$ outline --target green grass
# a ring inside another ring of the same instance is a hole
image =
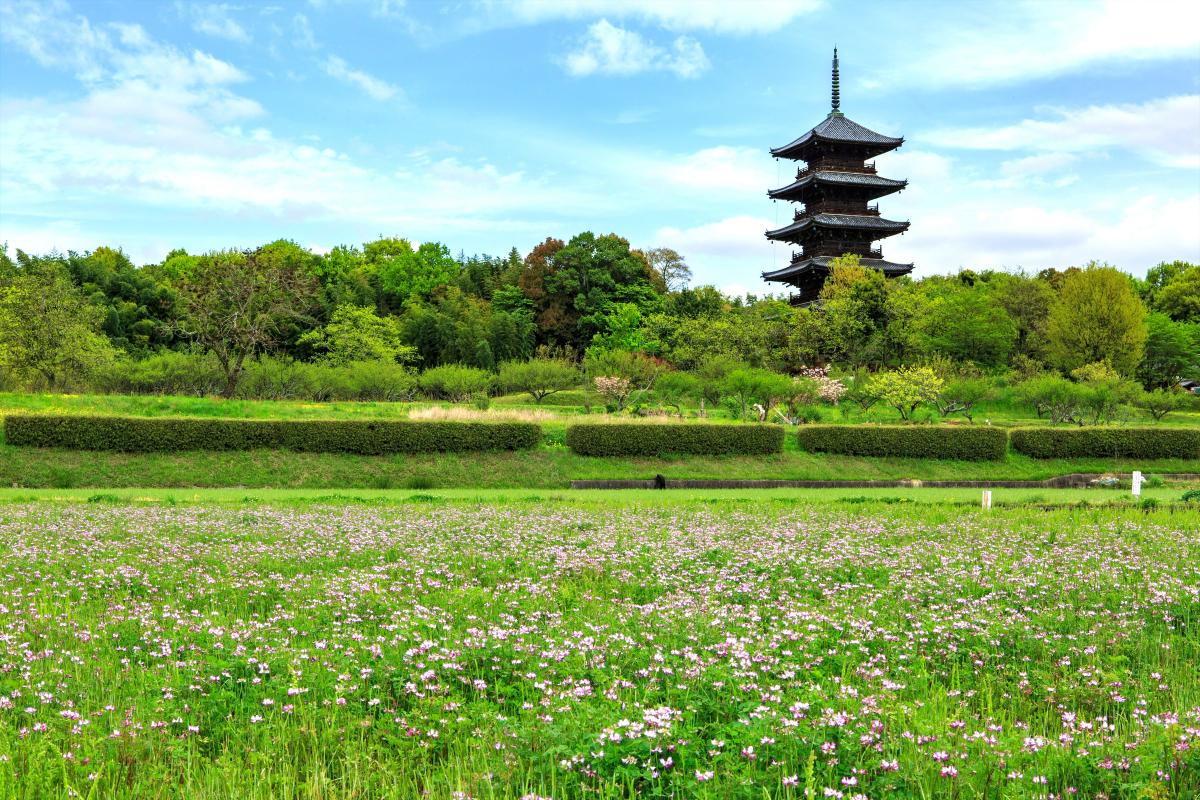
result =
[[[1004,480],[1039,480],[1076,472],[1129,472],[1137,468],[1147,473],[1200,472],[1200,462],[1184,459],[1145,461],[1110,459],[1037,460],[1011,453],[1003,462],[977,462],[899,458],[869,458],[800,452],[796,438],[789,430],[783,455],[761,457],[595,458],[576,455],[561,444],[570,414],[541,420],[546,442],[541,448],[528,452],[379,457],[274,451],[131,454],[9,447],[0,439],[0,485],[35,488],[106,487],[218,487],[222,486],[304,488],[567,488],[571,480],[649,478],[661,473],[673,479],[930,480],[979,479]],[[20,412],[123,414],[154,416],[174,415],[296,419],[309,418],[399,418],[409,413],[412,405],[384,403],[299,403],[175,397],[0,394],[0,414]]]
[[[0,415],[18,412],[108,414],[143,416],[177,415],[283,419],[304,418],[392,418],[405,416],[410,409],[451,405],[446,403],[331,402],[269,401],[177,396],[140,395],[76,395],[0,392]],[[581,392],[563,392],[549,397],[539,406],[526,394],[514,394],[493,398],[493,406],[498,409],[535,411],[558,416],[560,420],[550,424],[563,425],[584,412]],[[1022,407],[1008,403],[995,403],[980,410],[975,416],[976,424],[990,423],[1007,427],[1047,424]],[[837,409],[821,408],[822,423],[898,423],[900,416],[892,409],[878,406],[865,413],[853,406],[844,405]],[[1200,425],[1200,409],[1170,414],[1162,425]],[[713,409],[706,420],[719,423],[730,421],[722,409]],[[1154,424],[1148,415],[1134,411],[1129,421],[1138,424]],[[971,424],[959,416],[948,418],[958,424]],[[697,410],[690,406],[686,412],[693,416]],[[603,410],[594,406],[594,413]]]
[[[378,505],[424,502],[468,502],[486,504],[564,503],[597,508],[624,508],[634,505],[661,507],[701,503],[734,506],[773,504],[780,506],[826,504],[885,506],[897,504],[980,506],[981,489],[952,487],[792,489],[568,490],[489,489],[475,488],[410,490],[368,489],[257,489],[235,488],[174,489],[139,487],[135,488],[24,489],[0,487],[0,503],[42,503],[229,504],[233,505],[359,503]],[[1115,507],[1133,507],[1138,503],[1128,489],[1103,489],[993,488],[993,506],[1040,506],[1103,505]],[[1143,488],[1141,499],[1152,499],[1165,507],[1174,504],[1179,511],[1193,507],[1181,503],[1182,488],[1175,486]]]
[[[172,454],[136,454],[9,447],[0,444],[0,485],[35,488],[114,487],[219,487],[223,486],[301,488],[568,488],[571,480],[651,478],[660,473],[674,479],[804,479],[1037,480],[1077,472],[1127,472],[1137,469],[1150,473],[1200,472],[1195,460],[1138,461],[1105,459],[1036,460],[1014,454],[999,463],[839,456],[789,451],[779,455],[762,457],[606,458],[578,456],[560,445],[528,452],[391,456],[301,453],[272,450],[241,452],[191,452]]]
[[[860,505],[839,492],[534,494],[523,492],[352,493],[358,500],[299,492],[219,490],[188,495],[160,490],[56,493],[5,491],[0,498],[0,694],[0,797],[24,800],[46,797],[347,800],[407,798],[793,800],[827,797],[826,789],[876,798],[1195,798],[1200,790],[1200,636],[1199,509],[1141,510],[1117,506],[967,509],[953,490],[924,503],[888,503],[895,490]]]

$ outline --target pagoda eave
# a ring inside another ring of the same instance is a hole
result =
[[[766,231],[766,238],[778,241],[796,241],[810,230],[816,229],[846,231],[852,231],[872,240],[883,238],[906,231],[910,222],[889,220],[876,216],[866,216],[842,214],[818,214],[813,216],[804,217],[782,228]]]
[[[819,187],[849,194],[864,201],[876,199],[903,190],[907,185],[907,181],[890,179],[866,173],[850,172],[819,171],[808,173],[787,186],[767,191],[767,195],[772,199],[805,202],[811,193]]]
[[[828,275],[830,263],[835,259],[826,255],[807,258],[801,258],[778,270],[760,273],[763,281],[789,283],[805,275],[814,274]],[[860,258],[858,264],[865,268],[881,270],[889,277],[896,277],[913,272],[914,264],[905,264],[870,258]]]

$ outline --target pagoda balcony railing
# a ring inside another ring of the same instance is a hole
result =
[[[829,161],[809,163],[807,167],[798,169],[795,180],[799,180],[810,174],[819,171],[847,172],[873,175],[877,173],[874,161],[866,164]]]
[[[850,253],[856,254],[863,258],[878,259],[882,260],[883,257],[881,249],[869,249],[855,253],[855,251],[850,249],[834,252],[837,248],[818,247],[813,249],[813,252],[797,251],[792,251],[791,256],[791,261],[794,262],[808,258],[820,256],[827,257],[838,257]]]
[[[813,216],[817,214],[836,214],[862,216],[880,216],[878,204],[873,204],[865,206],[853,204],[825,203],[813,203],[811,207],[806,206],[803,210],[797,209],[794,213],[793,221],[798,221],[804,218]]]

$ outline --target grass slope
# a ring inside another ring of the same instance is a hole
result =
[[[1147,461],[1103,459],[1036,460],[1013,453],[1003,461],[983,462],[843,456],[802,452],[792,431],[785,437],[785,452],[777,456],[657,458],[583,457],[562,446],[566,424],[578,416],[559,414],[551,407],[524,406],[513,410],[537,413],[545,434],[545,445],[531,452],[389,456],[379,457],[266,450],[243,452],[188,452],[172,454],[128,454],[10,447],[0,438],[0,485],[33,488],[106,487],[164,487],[403,488],[565,488],[574,479],[651,478],[658,473],[677,479],[809,479],[884,480],[897,479],[943,480],[962,479],[1037,480],[1075,472],[1200,472],[1200,462],[1182,459]],[[0,414],[18,412],[125,414],[139,416],[213,416],[264,419],[396,419],[405,417],[414,406],[389,403],[309,403],[142,396],[86,396],[0,393]]]
[[[676,479],[947,479],[1043,479],[1068,473],[1142,470],[1147,473],[1198,472],[1200,464],[1190,459],[1143,461],[1101,459],[1037,460],[1015,455],[997,463],[839,456],[790,451],[776,456],[734,457],[689,457],[684,459],[581,457],[558,445],[530,452],[388,456],[301,453],[271,450],[240,452],[189,452],[173,454],[129,454],[12,447],[0,444],[0,486],[60,488],[81,487],[179,487],[400,488],[567,488],[573,479],[651,478],[658,473]]]

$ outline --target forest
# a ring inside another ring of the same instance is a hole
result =
[[[584,232],[565,242],[550,237],[526,254],[455,256],[447,245],[388,238],[317,254],[283,239],[252,249],[193,254],[175,249],[160,263],[136,265],[118,248],[36,255],[0,248],[0,390],[137,394],[144,393],[309,400],[430,398],[485,403],[489,394],[522,390],[538,402],[564,391],[613,410],[679,410],[684,403],[723,404],[735,418],[802,417],[814,402],[842,400],[890,405],[906,420],[926,401],[942,416],[970,410],[998,384],[1017,388],[1040,415],[1057,422],[1107,422],[1118,405],[1141,405],[1157,418],[1189,402],[1179,381],[1200,378],[1200,266],[1180,261],[1158,264],[1140,279],[1103,263],[1026,272],[962,269],[958,274],[889,280],[848,256],[837,261],[816,305],[797,309],[778,297],[729,297],[712,286],[692,286],[685,258],[670,249],[637,250],[619,235]]]

